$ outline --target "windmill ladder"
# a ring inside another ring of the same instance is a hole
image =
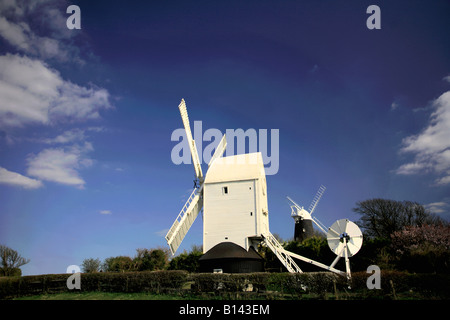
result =
[[[281,245],[275,237],[268,231],[268,232],[263,234],[264,240],[264,241],[269,248],[274,252],[278,259],[279,259],[289,272],[293,273],[298,272],[296,273],[301,273],[303,272],[298,266],[295,262],[287,252]]]
[[[292,258],[295,258],[307,263],[309,263],[324,269],[335,273],[340,275],[350,277],[344,272],[334,268],[334,266],[337,261],[339,257],[329,266],[324,264],[291,252],[284,249],[275,237],[269,232],[263,234],[264,240],[266,244],[276,255],[289,272],[294,273],[301,273],[303,272],[294,261]]]

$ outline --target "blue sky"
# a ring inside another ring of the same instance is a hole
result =
[[[267,177],[270,229],[285,239],[293,237],[294,227],[286,195],[307,208],[321,183],[327,188],[315,214],[327,227],[340,218],[359,219],[352,211],[356,202],[377,197],[418,202],[447,220],[450,214],[450,31],[448,1],[233,1],[32,1],[10,0],[0,3],[0,241],[32,261],[22,268],[24,274],[64,273],[69,265],[82,263],[83,259],[135,254],[135,249],[166,247],[164,236],[192,190],[194,171],[191,165],[175,165],[171,159],[171,149],[178,143],[171,140],[172,131],[183,126],[177,107],[182,97],[186,102],[191,122],[201,119],[203,129],[279,129],[279,171]],[[180,247],[180,252],[202,242],[202,223],[199,217]],[[366,7],[375,3],[381,8],[381,30],[368,30]],[[81,30],[67,30],[67,6],[77,4],[81,10]]]

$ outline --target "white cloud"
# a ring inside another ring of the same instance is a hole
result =
[[[33,179],[0,167],[0,183],[20,185],[25,188],[37,188],[47,181],[83,188],[86,182],[81,175],[82,169],[91,166],[94,161],[85,155],[93,149],[92,144],[86,141],[88,131],[104,130],[100,128],[70,129],[53,138],[32,137],[22,138],[11,135],[15,128],[35,125],[59,127],[66,124],[100,118],[101,111],[111,108],[109,91],[94,85],[81,86],[62,78],[61,74],[49,65],[55,62],[67,64],[75,62],[77,68],[85,63],[80,56],[81,51],[74,43],[73,38],[81,34],[83,30],[67,30],[66,25],[66,4],[58,0],[0,0],[0,43],[7,46],[3,49],[15,52],[0,55],[0,127],[4,140],[11,145],[18,141],[28,140],[57,146],[53,148],[48,148],[27,157],[27,175],[37,179]],[[92,53],[84,51],[87,56],[92,57]]]
[[[82,32],[71,32],[66,26],[65,6],[61,1],[55,0],[41,0],[27,1],[3,0],[0,4],[0,36],[15,49],[23,53],[46,60],[55,60],[66,63],[73,62],[80,64],[85,64],[79,55],[80,52],[70,39]],[[43,35],[49,33],[50,37]],[[40,19],[35,19],[37,15]]]
[[[391,111],[392,111],[396,110],[399,106],[400,105],[396,102],[393,102],[391,105]]]
[[[79,141],[83,141],[85,138],[85,131],[81,129],[76,128],[74,129],[68,130],[57,136],[55,138],[51,138],[43,139],[42,142],[49,144],[64,144],[71,143]]]
[[[15,1],[17,0],[4,0],[0,2],[0,12],[18,17],[23,16],[24,12],[23,8]]]
[[[34,189],[42,187],[43,185],[41,181],[29,178],[18,173],[12,172],[7,170],[7,169],[0,167],[0,183],[9,185],[18,186],[27,189]]]
[[[442,201],[443,202],[437,202],[431,203],[424,205],[425,208],[433,213],[438,214],[446,212],[450,207],[450,204],[447,203]]]
[[[37,60],[33,60],[23,57],[8,54],[4,56],[0,56],[0,95],[2,98],[0,101],[0,123],[14,126],[18,126],[28,122],[49,123],[48,112],[52,100],[56,99],[58,95],[58,88],[62,85],[63,81],[56,72],[50,70],[41,62]]]
[[[0,3],[0,12],[17,17],[21,17],[28,13],[33,11],[40,6],[47,4],[54,5],[57,0],[35,0],[31,1],[25,0],[2,0]]]
[[[63,80],[57,71],[50,68],[42,61],[16,55],[8,54],[0,57],[0,97],[0,124],[7,126],[22,126],[28,123],[50,124],[61,121],[69,121],[91,119],[100,117],[99,110],[111,108],[108,91],[101,88],[88,88],[76,85],[68,81]]]
[[[429,122],[425,129],[419,134],[407,137],[403,141],[402,153],[411,153],[415,154],[415,158],[414,162],[408,163],[401,166],[396,170],[396,174],[404,174],[404,175],[428,172],[434,172],[440,176],[434,182],[439,185],[445,185],[450,184],[450,91],[449,90],[433,101],[432,106],[434,110],[430,117]]]
[[[29,31],[29,27],[26,23],[19,24],[11,23],[5,18],[0,16],[0,35],[6,40],[13,46],[22,51],[27,52],[31,50],[29,41],[29,37],[26,33]]]
[[[29,140],[41,143],[50,144],[63,144],[76,143],[85,141],[88,137],[86,133],[89,132],[102,132],[106,130],[102,127],[89,127],[84,129],[76,128],[70,129],[65,131],[59,135],[53,138],[41,138],[37,139],[29,138]]]
[[[99,111],[104,108],[106,109],[112,107],[109,103],[109,94],[107,90],[100,88],[88,88],[79,86],[69,82],[64,82],[60,89],[60,94],[54,102],[49,111],[51,119],[57,119],[61,118],[66,119],[94,119],[100,117]]]
[[[408,137],[403,141],[404,145],[401,151],[408,152],[413,152],[423,154],[432,154],[441,152],[450,147],[450,90],[442,95],[433,102],[433,106],[437,109],[431,114],[429,125],[420,134]]]
[[[102,210],[98,212],[101,214],[106,215],[112,214],[113,213],[109,210]]]
[[[445,81],[449,82],[450,84],[450,75],[446,76],[442,79]]]
[[[450,174],[448,175],[437,179],[436,182],[437,185],[446,185],[450,184]]]
[[[30,26],[25,22],[16,23],[9,21],[4,17],[0,17],[0,36],[4,38],[7,42],[18,50],[24,53],[36,56],[43,59],[55,59],[59,61],[66,62],[70,60],[81,61],[76,55],[74,49],[69,46],[67,47],[61,44],[58,40],[46,37],[39,36],[32,32]]]
[[[168,229],[164,229],[154,232],[156,235],[163,237],[168,233],[169,229],[167,228]]]
[[[425,163],[417,162],[412,162],[414,163],[409,163],[401,165],[396,171],[397,174],[405,175],[409,175],[416,174],[423,172],[424,168],[425,170],[427,166]]]
[[[80,169],[88,167],[93,164],[93,160],[86,157],[85,153],[94,149],[91,144],[87,142],[82,146],[78,146],[76,145],[66,149],[60,148],[53,148],[45,149],[36,155],[33,155],[28,158],[28,167],[27,174],[34,177],[44,180],[72,186],[82,189],[84,188],[85,182],[79,173]]]

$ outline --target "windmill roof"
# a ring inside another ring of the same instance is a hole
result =
[[[265,176],[264,166],[262,156],[260,152],[250,153],[218,158],[214,160],[207,172],[205,179],[205,183],[213,183],[231,181],[248,180],[257,179]]]
[[[200,257],[200,260],[205,261],[203,260],[222,259],[251,259],[260,260],[263,258],[250,246],[249,252],[237,244],[230,242],[223,242],[218,244],[209,250],[205,254]]]

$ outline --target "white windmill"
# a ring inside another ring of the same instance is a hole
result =
[[[209,269],[221,269],[253,271],[262,268],[262,258],[257,254],[255,250],[265,234],[269,232],[268,209],[265,173],[261,152],[222,157],[226,147],[226,139],[224,135],[208,165],[208,172],[203,176],[195,142],[192,137],[185,101],[183,99],[178,107],[180,111],[190,149],[198,185],[193,191],[165,237],[173,255],[177,250],[199,213],[203,208],[203,254],[220,244],[210,255],[202,257],[205,265],[211,265],[211,260],[220,264]],[[226,258],[243,258],[246,262],[241,260],[231,266],[221,267],[222,261],[216,261]],[[258,264],[254,260],[261,260]]]
[[[347,219],[342,219],[335,222],[332,226],[328,228],[315,217],[312,215],[316,208],[326,189],[327,188],[321,184],[312,202],[307,210],[302,207],[289,197],[287,197],[291,204],[291,215],[295,221],[295,230],[294,239],[298,241],[303,241],[313,235],[313,228],[312,223],[314,222],[321,231],[326,235],[329,248],[337,255],[336,259],[328,266],[313,261],[309,261],[297,255],[291,254],[292,257],[297,258],[301,260],[337,273],[344,274],[334,268],[340,258],[345,257],[346,274],[347,278],[351,278],[349,258],[356,254],[362,246],[363,237],[362,233],[357,225]]]
[[[327,234],[326,228],[317,218],[312,216],[312,215],[325,191],[327,187],[321,185],[318,190],[312,202],[307,210],[303,207],[299,205],[293,200],[288,196],[287,198],[291,203],[291,217],[293,217],[295,221],[294,239],[298,241],[302,241],[313,236],[313,227],[312,223],[314,222],[321,231],[325,234]]]
[[[226,147],[226,139],[225,134],[217,146],[214,154],[209,163],[207,173],[203,176],[195,142],[192,137],[185,101],[181,100],[179,108],[191,153],[195,173],[198,183],[182,209],[165,237],[172,253],[176,252],[199,213],[203,209],[203,255],[200,259],[200,268],[207,272],[220,269],[224,272],[248,272],[263,271],[263,260],[256,251],[259,244],[263,244],[270,248],[289,272],[302,272],[293,258],[312,264],[333,272],[350,277],[348,258],[358,251],[362,243],[362,237],[358,228],[354,226],[347,220],[331,227],[328,232],[329,236],[328,243],[331,249],[338,255],[330,266],[315,261],[285,250],[269,230],[268,208],[266,179],[262,156],[260,152],[222,157]],[[334,268],[340,257],[346,257],[347,273]],[[314,210],[325,189],[320,190],[308,212],[309,216]],[[295,204],[296,208],[301,208],[298,214],[303,214],[304,209]]]

